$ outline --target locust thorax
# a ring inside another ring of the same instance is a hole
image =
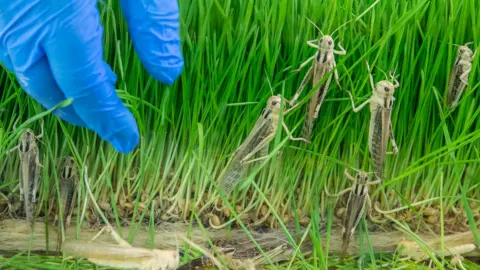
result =
[[[459,57],[463,60],[472,61],[473,53],[473,51],[469,48],[466,46],[460,46],[458,49],[458,57]]]
[[[391,82],[385,80],[378,82],[376,85],[375,92],[378,97],[383,98],[390,97],[394,95],[395,89],[395,87]]]
[[[327,51],[333,51],[334,45],[334,41],[332,37],[328,35],[324,35],[323,37],[319,39],[318,43],[318,47],[319,49],[323,49]]]
[[[30,129],[26,129],[22,134],[20,138],[20,143],[19,148],[20,152],[25,153],[30,151],[35,143],[35,140],[36,138],[32,130]]]

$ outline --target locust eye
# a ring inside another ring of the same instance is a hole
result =
[[[321,38],[320,41],[320,43],[323,42],[323,38]]]
[[[277,105],[279,102],[277,101],[272,101],[271,104],[273,106]]]
[[[464,50],[462,49],[460,49],[460,53],[464,53]]]
[[[384,90],[387,92],[389,92],[390,89],[388,87],[384,87]]]
[[[332,45],[332,41],[331,40],[327,42],[329,43],[327,44]]]

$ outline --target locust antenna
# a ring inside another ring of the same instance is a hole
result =
[[[346,167],[351,169],[358,173],[361,173],[362,172],[368,175],[374,174],[374,172],[368,172],[367,174],[367,172],[360,169],[358,169],[354,167],[352,167],[347,164],[347,165]]]
[[[269,85],[272,96],[274,95],[273,89],[271,83],[269,79],[269,77],[266,71],[267,70],[264,70],[265,72],[266,77],[268,85]]]
[[[454,43],[448,43],[448,42],[445,44],[450,45],[456,46],[459,47],[463,45],[459,45]],[[443,43],[443,41],[441,40],[437,40],[438,43]]]
[[[394,83],[393,87],[395,88],[398,88],[400,86],[399,82],[396,78],[395,75],[397,68],[398,67],[396,67],[393,72],[393,74],[391,70],[389,73],[389,76],[392,81],[393,85]]]
[[[308,18],[305,18],[321,33],[322,37],[324,36],[324,35],[320,28],[312,21]]]
[[[341,25],[331,33],[331,35],[332,37],[334,33],[346,25],[352,21],[352,19],[350,19],[350,20]]]
[[[358,173],[362,172],[362,170],[352,167],[348,166],[348,167]]]
[[[374,66],[381,71],[384,75],[387,80],[388,80],[388,77],[384,70],[377,66]]]
[[[377,0],[362,13],[357,17],[356,16],[355,21],[357,21],[362,17],[376,5],[381,1],[379,0]]]
[[[473,41],[471,42],[464,43],[466,44],[463,46],[467,46],[474,43]]]

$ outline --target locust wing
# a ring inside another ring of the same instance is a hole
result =
[[[245,140],[235,152],[232,159],[231,163],[227,167],[221,183],[220,182],[220,187],[224,192],[228,193],[232,192],[235,187],[238,183],[244,176],[246,169],[246,165],[242,164],[241,162],[247,155],[251,153],[256,146],[271,132],[272,126],[271,110],[264,109],[261,115],[255,124],[252,130],[249,134]]]
[[[460,77],[462,74],[463,70],[463,66],[459,64],[460,57],[457,57],[455,64],[450,73],[450,77],[448,90],[447,97],[447,104],[450,108],[451,107],[455,106],[466,85],[461,81]]]

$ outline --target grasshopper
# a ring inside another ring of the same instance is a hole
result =
[[[97,203],[89,187],[88,174],[88,169],[85,165],[84,172],[84,181],[87,193],[92,201],[95,208],[104,219],[103,220],[107,225],[88,242],[82,241],[65,241],[62,245],[62,252],[68,256],[79,257],[85,257],[90,261],[98,265],[102,266],[125,269],[160,270],[175,269],[179,263],[179,254],[178,250],[170,250],[150,249],[133,247],[127,242],[119,236],[102,213],[100,207]],[[98,243],[91,243],[105,231],[109,232],[118,244]]]
[[[459,233],[443,236],[441,241],[439,237],[425,241],[426,246],[431,250],[434,256],[452,256],[451,263],[453,265],[459,264],[463,270],[464,269],[462,262],[463,259],[462,254],[479,254],[480,248],[475,245],[475,240],[472,231],[466,231],[468,232]],[[403,239],[397,243],[397,247],[401,256],[414,261],[417,263],[429,259],[429,254],[425,248],[415,241]]]
[[[183,265],[179,266],[176,270],[192,270],[209,269],[215,267],[215,265],[211,260],[211,259],[206,256],[202,256],[202,257],[197,258]]]
[[[43,137],[43,123],[42,121],[41,130],[41,135],[35,136],[34,132],[30,129],[25,129],[20,137],[20,144],[9,151],[10,152],[18,149],[20,161],[20,168],[19,172],[20,180],[20,200],[24,202],[24,210],[26,215],[26,219],[30,224],[31,229],[33,230],[34,224],[34,215],[36,207],[36,196],[40,174],[40,170],[42,166],[40,163],[39,151],[36,140]],[[17,120],[14,124],[14,130],[16,130],[16,126]]]
[[[334,54],[345,55],[346,53],[345,49],[338,43],[340,51],[334,50],[334,39],[329,35],[322,35],[322,38],[318,39],[318,44],[313,43],[317,40],[307,41],[307,45],[317,49],[316,54],[300,65],[299,70],[306,66],[310,61],[314,60],[311,67],[307,72],[293,98],[290,102],[290,106],[294,105],[307,84],[312,78],[312,87],[318,87],[314,94],[310,99],[304,124],[302,137],[309,139],[311,135],[314,120],[317,119],[319,111],[329,87],[332,78],[332,74],[328,75],[327,80],[321,85],[317,86],[322,79],[333,69],[337,66],[336,65]],[[342,88],[339,82],[339,76],[336,68],[333,72],[337,84],[340,89]]]
[[[382,180],[386,154],[397,154],[399,150],[396,144],[395,139],[393,134],[391,117],[394,98],[393,96],[395,89],[399,87],[399,83],[390,72],[390,79],[394,80],[395,84],[393,84],[387,80],[382,80],[375,85],[368,62],[366,61],[367,68],[369,73],[370,84],[373,90],[373,95],[366,101],[357,107],[355,107],[352,94],[347,90],[351,101],[352,107],[354,112],[358,112],[369,103],[371,115],[368,142],[369,148],[374,164],[375,173],[378,180]],[[388,137],[391,141],[393,150],[392,152],[387,152]]]
[[[458,54],[456,58],[454,66],[450,74],[450,78],[449,82],[447,98],[447,105],[452,109],[456,106],[460,99],[465,89],[468,84],[468,79],[474,57],[476,56],[477,51],[476,49],[474,54],[471,49],[467,47],[474,42],[470,42],[458,48]]]
[[[77,168],[73,157],[67,156],[63,161],[62,170],[60,174],[60,179],[59,183],[60,187],[60,200],[59,204],[61,205],[61,214],[59,208],[55,217],[55,222],[59,222],[57,224],[58,229],[57,236],[57,251],[60,251],[60,247],[62,242],[62,225],[65,231],[70,224],[71,217],[75,203],[76,193],[77,195],[78,177]],[[60,214],[62,215],[62,220],[59,219]]]
[[[258,251],[257,247],[252,246],[247,248],[243,247],[241,243],[234,241],[233,243],[229,243],[227,247],[218,247],[217,254],[224,262],[228,267],[228,269],[238,269],[253,270],[259,267],[263,266],[267,261],[263,254]],[[191,261],[177,268],[177,270],[196,270],[211,269],[219,264],[219,262],[215,263],[210,256],[202,256]],[[286,244],[282,244],[278,245],[261,248],[264,250],[266,256],[272,261],[280,261],[290,252]],[[218,245],[218,241],[214,241],[214,245]],[[221,240],[220,240],[220,242],[226,242]]]
[[[253,160],[254,155],[258,153],[268,153],[268,145],[274,137],[277,130],[282,102],[283,98],[279,95],[273,95],[268,100],[266,106],[263,110],[253,129],[244,141],[233,154],[232,162],[228,166],[219,187],[227,193],[232,192],[236,185],[244,175],[246,170],[247,164],[268,158],[267,154]],[[291,134],[289,139],[294,141],[299,140],[308,142],[308,140],[301,138],[294,138]],[[289,135],[291,133],[286,125],[282,120],[282,126]],[[283,112],[283,115],[285,115],[295,108],[295,106]],[[286,105],[284,101],[282,105]]]
[[[342,195],[348,192],[350,192],[347,203],[346,210],[342,232],[342,240],[343,240],[341,257],[343,258],[346,253],[352,236],[362,217],[365,210],[365,205],[368,204],[371,210],[371,201],[368,192],[368,185],[373,185],[378,184],[382,181],[378,181],[380,180],[369,182],[368,179],[368,174],[362,171],[358,172],[355,178],[349,174],[347,170],[345,170],[344,175],[350,180],[354,181],[353,186],[344,190],[337,194],[329,194],[325,186],[325,191],[328,196],[333,196],[337,197]]]
[[[69,256],[80,257],[85,257],[90,261],[101,266],[118,268],[123,269],[134,269],[151,270],[160,269],[164,270],[169,269],[175,269],[179,263],[179,255],[177,250],[169,250],[149,249],[133,247],[118,235],[118,234],[110,225],[106,226],[88,242],[74,241],[67,241],[63,243],[62,251]],[[91,243],[105,231],[110,232],[113,238],[118,244]]]

